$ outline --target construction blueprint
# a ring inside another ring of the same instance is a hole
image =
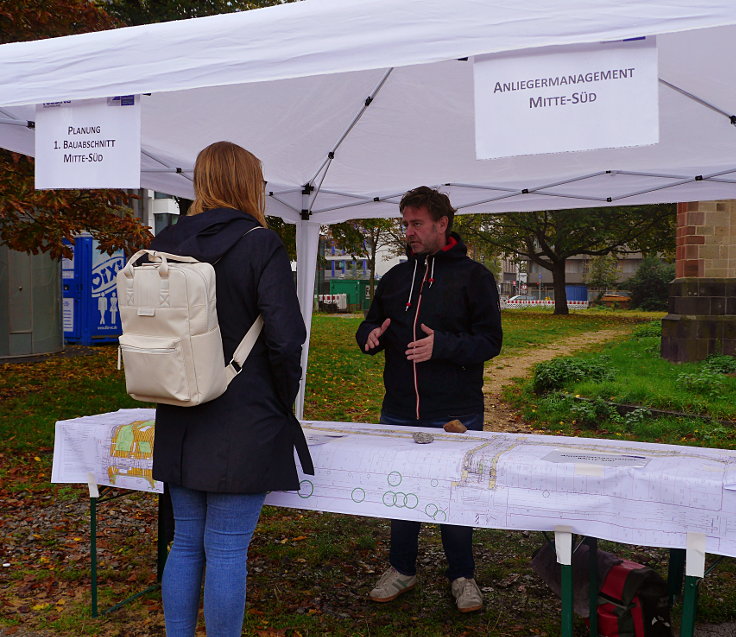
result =
[[[301,474],[299,491],[269,493],[266,504],[356,515],[514,530],[559,530],[631,544],[685,549],[693,537],[701,538],[707,553],[736,556],[736,451],[613,440],[486,432],[447,433],[442,430],[365,424],[306,421],[302,423],[315,465],[315,476]],[[154,410],[133,409],[57,422],[52,482],[94,482],[131,489],[160,492],[163,486],[151,476],[151,456],[154,439]],[[413,439],[415,431],[432,434],[432,442],[420,445]]]
[[[717,449],[570,437],[483,432],[447,433],[442,430],[345,423],[303,422],[315,467],[315,476],[302,476],[300,491],[270,493],[267,504],[361,515],[516,530],[563,530],[624,543],[686,549],[688,534],[703,535],[707,553],[736,556],[736,452]],[[416,431],[432,433],[435,439],[429,444],[417,444],[412,437]]]

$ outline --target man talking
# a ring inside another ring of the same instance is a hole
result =
[[[501,351],[502,333],[497,285],[490,271],[467,256],[467,250],[460,237],[451,230],[455,211],[447,195],[422,185],[407,192],[399,203],[410,260],[392,268],[379,282],[371,308],[356,334],[359,347],[369,354],[385,351],[384,383],[385,391],[380,422],[392,426],[441,427],[450,420],[459,420],[470,430],[482,430],[484,421],[483,364]],[[390,566],[370,593],[371,601],[387,603],[415,586],[420,522],[391,520]],[[473,527],[442,524],[440,528],[443,546],[448,565],[447,574],[458,609],[463,613],[482,609],[482,595],[475,581],[472,545]]]

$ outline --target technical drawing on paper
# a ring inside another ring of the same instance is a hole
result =
[[[706,540],[705,552],[736,557],[736,451],[611,440],[485,432],[448,433],[424,428],[435,437],[430,444],[415,444],[412,434],[419,429],[354,423],[303,422],[315,467],[315,476],[301,475],[301,488],[294,492],[271,492],[267,497],[267,504],[350,514],[503,529],[562,530],[631,544],[686,548],[688,534],[701,534]],[[105,484],[139,490],[162,492],[163,484],[152,480],[153,409],[133,409],[57,422],[51,482],[73,482]]]
[[[52,482],[85,483],[93,481],[98,485],[106,485],[128,489],[161,493],[164,485],[152,477],[152,460],[155,427],[154,422],[155,412],[151,409],[129,409],[109,413],[56,422],[56,428],[52,474]]]
[[[150,485],[152,490],[155,486],[152,471],[152,457],[154,441],[154,420],[139,420],[131,423],[114,426],[110,432],[110,441],[107,458],[102,454],[103,465],[108,479],[113,486],[122,486],[128,478],[145,479]]]
[[[736,555],[736,491],[726,483],[736,470],[736,451],[621,441],[485,432],[449,433],[425,428],[434,435],[433,443],[420,445],[413,442],[414,428],[346,423],[304,422],[304,427],[315,465],[315,476],[304,476],[299,492],[270,493],[266,503],[379,517],[508,529],[543,530],[565,527],[575,532],[628,543],[670,547],[685,546],[687,533],[703,533],[707,538],[707,552]]]

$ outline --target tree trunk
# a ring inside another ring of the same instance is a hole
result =
[[[565,274],[565,260],[553,264],[552,270],[554,295],[555,295],[555,305],[554,314],[559,315],[565,315],[569,314],[567,303],[565,284],[566,283]]]
[[[374,297],[375,281],[375,264],[376,266],[377,241],[373,240],[370,243],[369,271],[370,269],[369,282],[370,297],[371,303]]]

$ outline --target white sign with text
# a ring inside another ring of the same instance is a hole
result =
[[[658,88],[658,66],[656,40],[649,37],[626,41],[557,47],[475,57],[474,64],[476,143],[476,157],[480,159],[656,144],[659,140]]]
[[[85,188],[140,188],[141,113],[139,96],[123,96],[113,98],[67,101],[39,104],[36,109],[35,144],[35,188],[40,189]]]

